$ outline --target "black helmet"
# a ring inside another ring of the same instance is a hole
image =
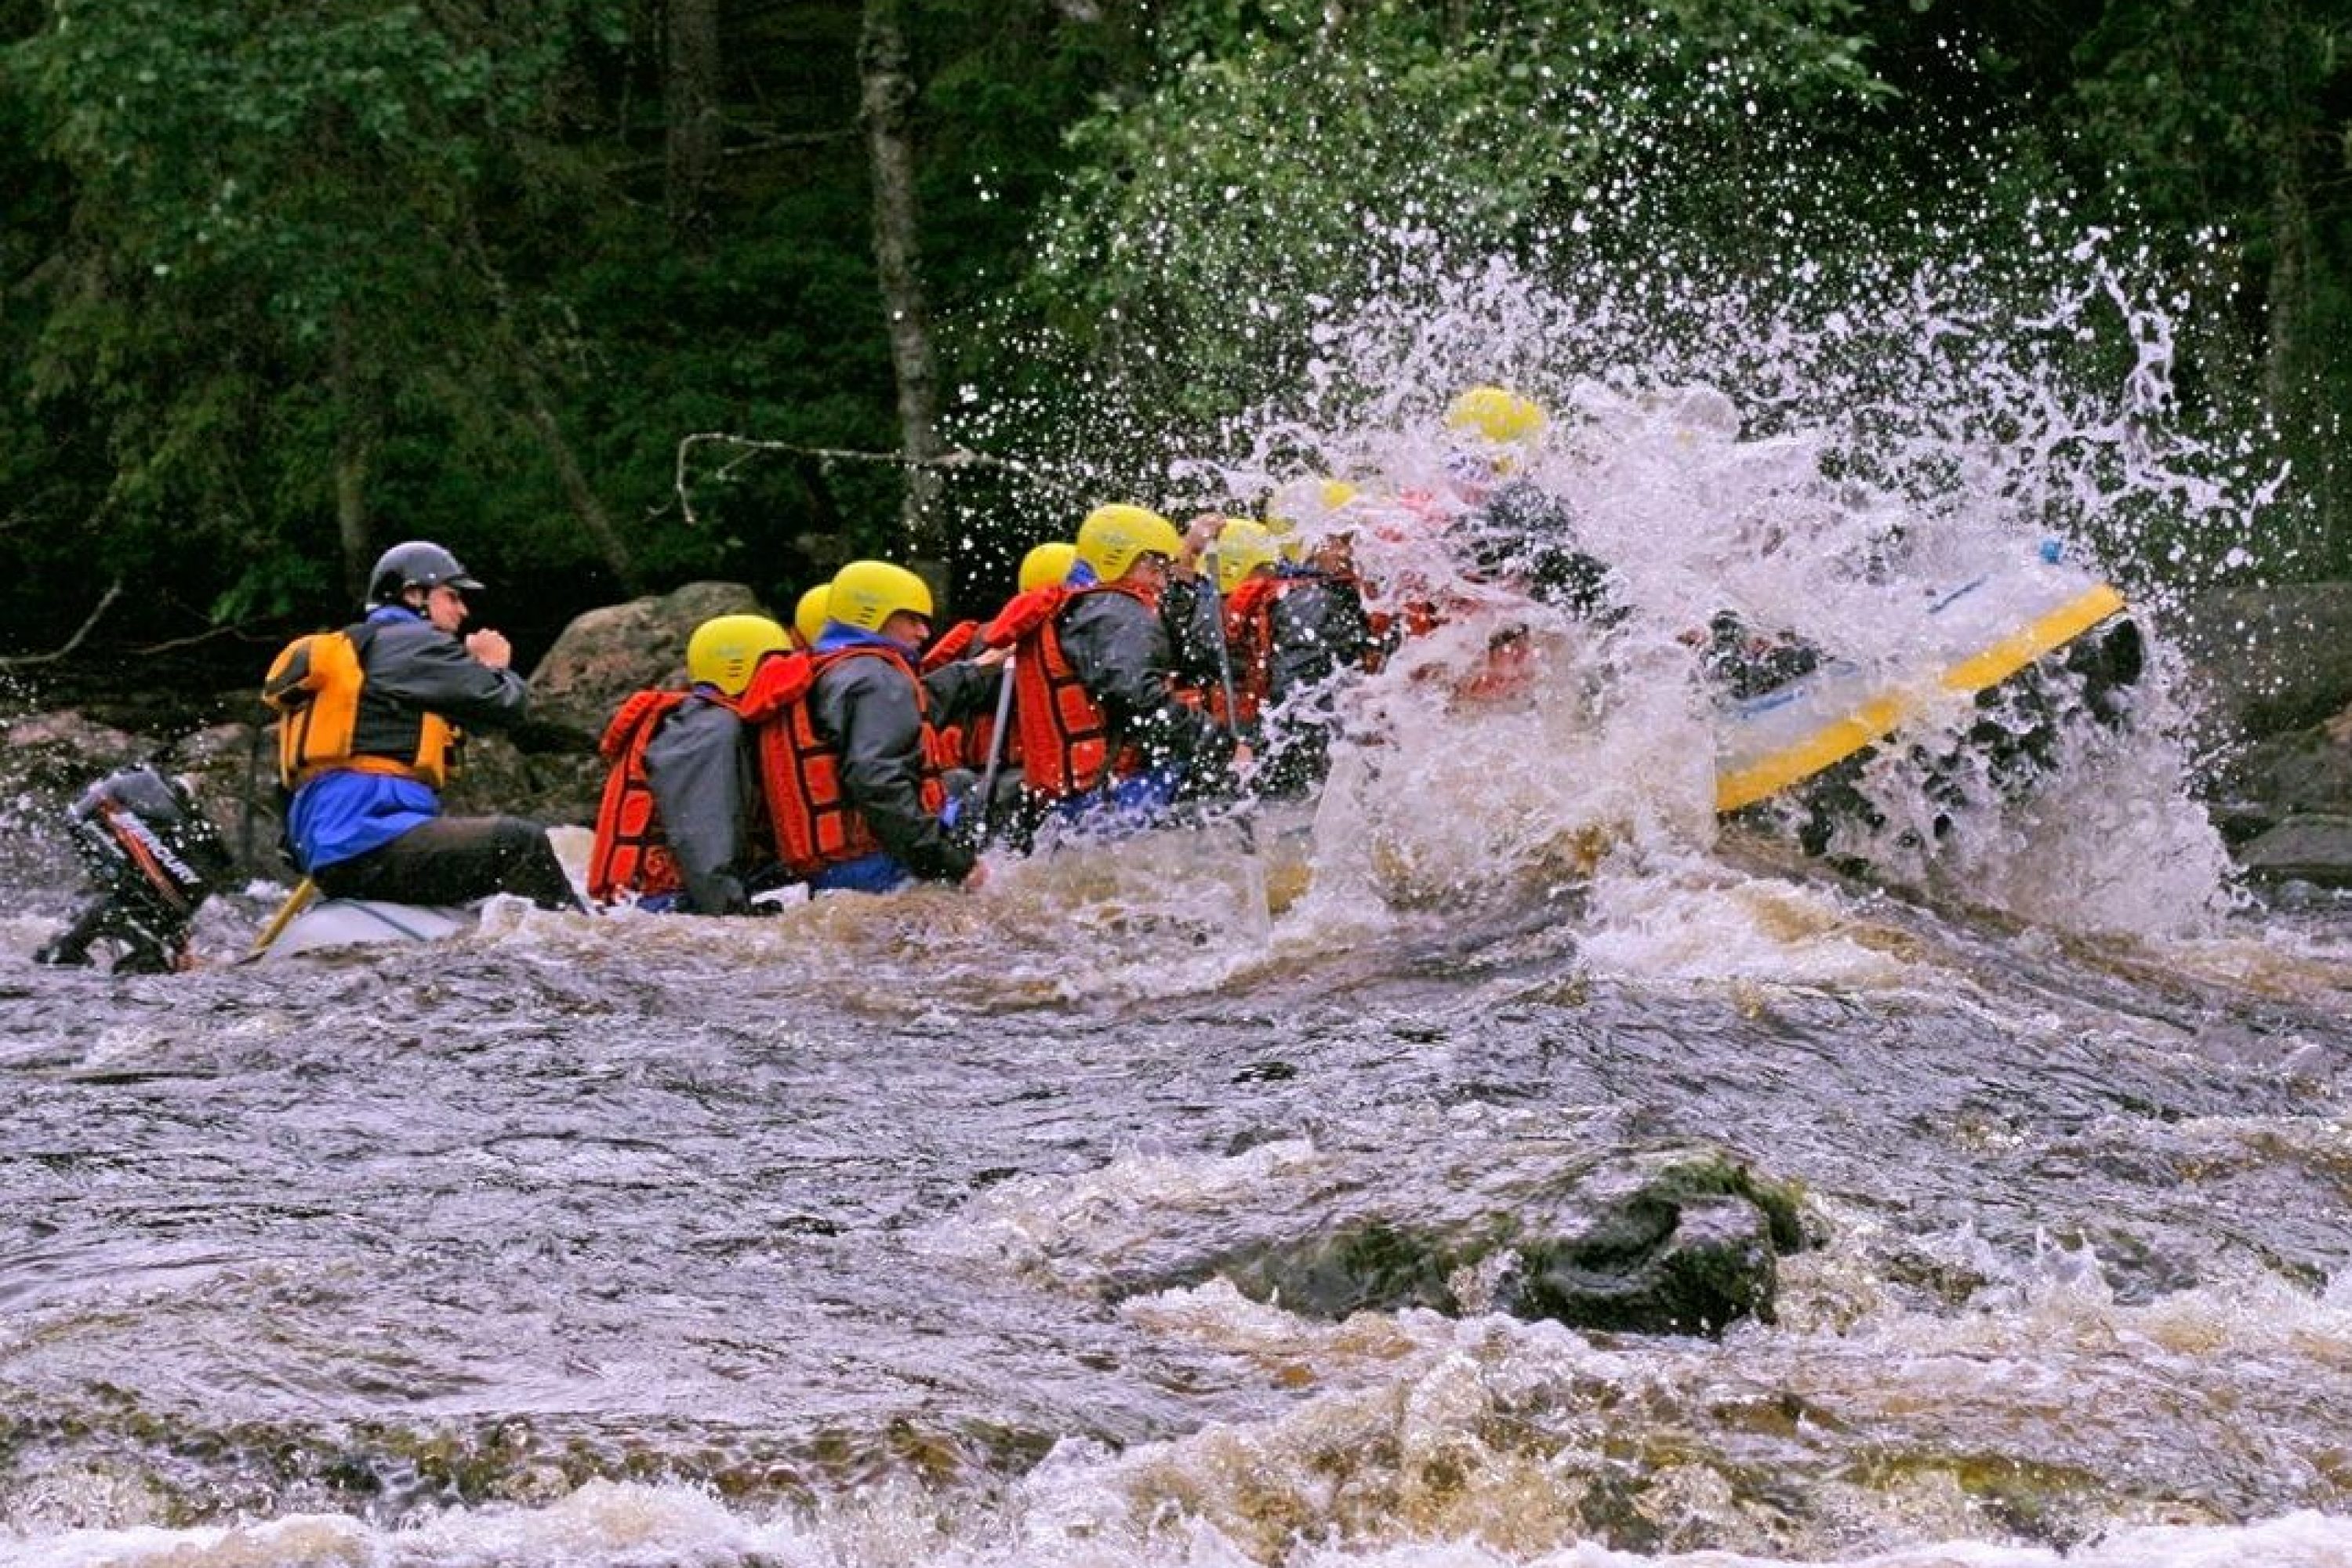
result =
[[[446,584],[463,591],[478,591],[483,587],[446,549],[430,542],[414,541],[393,546],[380,557],[370,574],[369,601],[377,605],[398,601],[408,588]]]

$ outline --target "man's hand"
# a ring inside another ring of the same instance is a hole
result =
[[[493,669],[506,669],[511,661],[511,648],[508,639],[497,630],[484,629],[468,634],[463,641],[467,653],[482,664]]]
[[[1227,520],[1222,513],[1198,513],[1188,521],[1182,541],[1182,552],[1179,560],[1171,564],[1175,574],[1188,578],[1197,575],[1201,556],[1211,549],[1224,528]]]

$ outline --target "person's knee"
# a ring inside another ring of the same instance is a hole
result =
[[[488,840],[493,847],[502,889],[520,893],[544,907],[557,909],[583,908],[543,825],[530,819],[501,816],[491,820]]]
[[[503,848],[529,848],[534,847],[542,835],[535,823],[518,817],[502,816],[492,818],[488,831],[492,843]]]

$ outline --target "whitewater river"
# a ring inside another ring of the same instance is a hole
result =
[[[1921,665],[1915,630],[1962,585],[2048,569],[2071,548],[2017,528],[2015,486],[1983,483],[1927,526],[1826,481],[1815,440],[1733,440],[1739,414],[1705,391],[1654,399],[1583,394],[1581,437],[1542,469],[1637,612],[1603,634],[1453,580],[1439,532],[1406,515],[1348,521],[1371,579],[1448,596],[1445,621],[1360,689],[1318,810],[996,863],[983,889],[801,902],[765,921],[566,917],[493,905],[477,932],[436,945],[235,963],[283,889],[237,890],[204,909],[194,973],[123,979],[29,963],[75,892],[52,802],[13,802],[0,969],[0,1563],[14,1568],[1466,1568],[1654,1563],[2314,1565],[2352,1563],[2352,903],[2242,895],[2193,791],[2160,615],[2130,725],[2070,734],[2041,785],[2004,803],[1890,748],[1868,782],[1882,813],[1832,868],[1714,816],[1714,725],[1681,633],[1727,605],[1844,653]],[[1706,1337],[1512,1317],[1507,1254],[1446,1280],[1451,1302],[1315,1316],[1224,1261],[1356,1224],[1507,1226],[1561,1175],[1700,1152],[1798,1194],[1771,1312]],[[1494,700],[1456,679],[1499,646],[1528,649],[1530,686]],[[1983,717],[1962,700],[1919,719],[1950,736]]]
[[[2312,1564],[2352,1561],[2352,909],[2242,907],[2100,933],[1870,888],[1741,840],[1614,851],[1575,878],[1524,868],[1435,897],[1398,868],[1294,831],[1244,856],[1230,834],[1007,863],[982,893],[836,900],[751,923],[560,917],[504,906],[456,942],[233,965],[268,904],[258,892],[206,909],[199,973],[122,979],[26,963],[71,880],[25,889],[0,984],[0,1562],[14,1565],[1097,1565],[1725,1563]],[[1780,1258],[1778,1317],[1708,1337],[1591,1332],[1497,1314],[1376,1311],[1324,1322],[1247,1297],[1203,1266],[1275,1216],[1436,1214],[1559,1166],[1697,1143],[1799,1186],[1811,1246]]]

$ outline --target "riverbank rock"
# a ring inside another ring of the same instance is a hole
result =
[[[703,582],[583,613],[571,621],[529,676],[532,704],[529,722],[510,734],[470,734],[463,771],[445,797],[452,813],[505,812],[553,823],[593,824],[606,770],[595,749],[605,725],[625,699],[639,689],[684,684],[684,646],[697,625],[717,615],[765,612],[750,588],[739,584]]]
[[[2352,703],[2352,582],[2214,590],[2186,604],[2167,628],[2189,667],[2193,692],[2210,734],[2218,741],[2258,740],[2320,723]]]
[[[2323,888],[2352,888],[2352,814],[2310,814],[2290,815],[2239,847],[2236,858],[2250,878],[2273,884],[2298,882]]]
[[[68,797],[108,771],[151,757],[159,746],[153,740],[103,723],[74,710],[28,714],[5,724],[5,783],[17,791],[62,792]]]
[[[583,613],[571,621],[530,675],[534,726],[562,728],[585,738],[591,749],[622,700],[638,689],[683,684],[685,644],[697,626],[714,616],[739,613],[768,614],[751,589],[740,584],[698,581],[661,595],[651,595]]]
[[[1795,1193],[1717,1149],[1654,1152],[1567,1172],[1548,1186],[1528,1190],[1507,1211],[1449,1223],[1391,1215],[1360,1216],[1322,1231],[1255,1244],[1214,1259],[1207,1272],[1223,1276],[1243,1292],[1307,1316],[1338,1320],[1358,1311],[1422,1308],[1451,1314],[1492,1310],[1591,1330],[1713,1334],[1742,1318],[1773,1321],[1778,1258],[1804,1245]]]
[[[2298,817],[2352,816],[2352,707],[2326,721],[2246,742],[2230,750],[2214,770],[2208,791],[2214,819],[2227,842],[2242,856],[2252,842]]]

